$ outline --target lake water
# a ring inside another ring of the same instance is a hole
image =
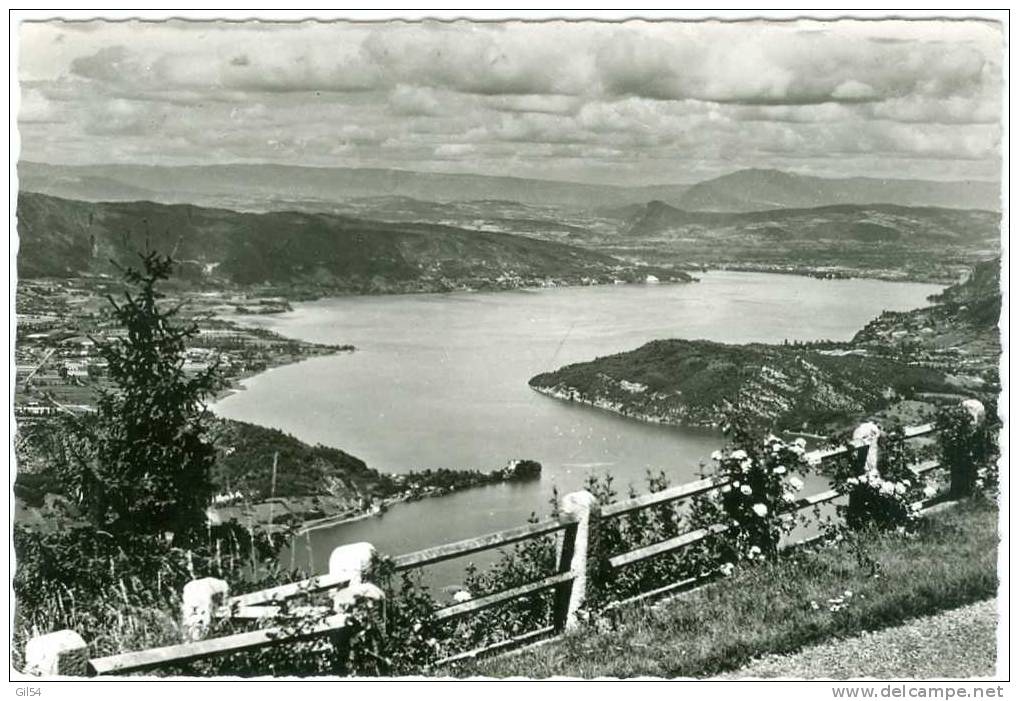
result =
[[[222,399],[212,408],[221,416],[279,428],[307,442],[339,447],[386,473],[440,467],[491,470],[514,458],[536,459],[544,465],[541,479],[519,484],[502,484],[392,507],[384,516],[316,530],[302,537],[293,559],[313,571],[323,571],[331,548],[347,542],[370,541],[382,552],[393,555],[522,524],[532,511],[545,516],[553,486],[562,494],[580,488],[589,475],[611,474],[624,497],[630,483],[643,492],[645,472],[664,470],[674,484],[689,480],[722,439],[716,431],[653,425],[541,396],[526,385],[531,376],[567,364],[636,348],[649,340],[667,338],[705,339],[732,343],[827,339],[846,340],[884,310],[904,310],[926,305],[926,297],[941,289],[933,285],[862,280],[821,280],[798,276],[712,271],[695,284],[606,286],[489,293],[465,293],[335,298],[300,304],[290,313],[242,320],[305,341],[357,345],[358,352],[317,358],[267,371],[244,382],[245,390]]]

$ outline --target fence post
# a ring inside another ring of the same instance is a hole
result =
[[[865,455],[860,468],[860,476],[878,471],[878,442],[882,432],[879,426],[873,422],[863,422],[855,429],[852,436],[854,442],[862,442],[865,446],[860,450],[865,450]],[[851,522],[854,515],[859,513],[863,507],[859,504],[858,490],[852,490],[849,497],[848,510]]]
[[[25,646],[25,673],[36,676],[89,676],[89,661],[87,644],[76,632],[69,630],[62,630],[31,638]]]
[[[976,439],[976,434],[986,417],[986,410],[983,404],[975,399],[968,399],[961,402],[961,406],[969,415],[970,420],[965,436],[959,436],[960,440],[967,441],[972,445],[956,446],[955,457],[950,466],[950,485],[949,492],[950,498],[958,498],[971,495],[974,491],[977,475],[977,466],[973,463],[976,457],[973,453],[972,442]]]
[[[878,467],[878,441],[882,432],[879,426],[873,422],[863,422],[854,431],[852,437],[854,441],[862,441],[866,446],[866,457],[863,464],[863,473],[877,471]]]
[[[376,550],[372,544],[364,542],[339,546],[333,550],[329,559],[329,575],[348,577],[348,584],[335,592],[332,597],[335,612],[341,612],[354,603],[356,598],[360,597],[377,600],[383,598],[382,592],[376,586],[365,581],[370,571]]]
[[[190,581],[184,586],[182,596],[182,623],[187,637],[191,640],[199,640],[205,637],[218,609],[225,605],[229,592],[229,586],[226,581],[210,577]]]
[[[378,586],[366,581],[373,563],[376,551],[371,543],[361,542],[335,547],[329,556],[329,574],[348,578],[348,584],[332,593],[333,609],[335,613],[348,613],[359,599],[366,600],[373,609],[380,604],[384,606],[385,594]],[[349,667],[351,654],[351,630],[345,627],[330,634],[329,639],[334,649],[335,659],[339,666],[335,671],[341,674],[350,673]],[[376,615],[376,621],[384,634],[385,628],[385,611],[380,622]]]
[[[557,589],[555,598],[554,623],[557,630],[570,630],[578,625],[578,612],[592,594],[596,586],[596,571],[598,560],[598,529],[600,518],[600,504],[590,492],[584,490],[564,495],[560,505],[560,517],[567,522],[558,555],[558,572],[570,571],[574,578]]]

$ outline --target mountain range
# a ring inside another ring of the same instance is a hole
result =
[[[182,274],[195,280],[244,284],[271,283],[303,283],[339,291],[362,292],[425,291],[471,287],[515,287],[540,284],[547,278],[578,284],[585,281],[642,280],[649,272],[605,254],[565,244],[495,232],[473,231],[433,224],[380,222],[322,213],[292,212],[247,213],[185,205],[168,205],[149,202],[82,202],[22,191],[18,198],[19,276],[30,277],[111,273],[115,264],[132,264],[136,252],[150,245],[182,262]],[[671,279],[689,280],[683,272],[669,272]]]
[[[355,198],[389,196],[437,202],[495,199],[531,204],[581,208],[646,201],[653,199],[676,200],[686,189],[686,185],[668,185],[633,188],[561,181],[467,174],[410,171],[393,169],[308,167],[271,164],[231,164],[200,166],[161,166],[106,164],[78,166],[53,165],[23,161],[17,166],[21,189],[68,198],[97,201],[149,200],[166,203],[182,203],[265,211],[278,208],[275,202],[306,203],[302,209],[314,208],[317,203],[335,203]]]
[[[802,208],[842,204],[894,204],[906,206],[931,206],[966,209],[1000,210],[1001,195],[999,183],[980,181],[938,181],[880,178],[826,178],[802,175],[769,169],[746,169],[696,184],[683,193],[675,205],[682,209],[698,211],[745,212],[773,209]]]
[[[979,181],[938,181],[868,178],[824,178],[763,169],[747,169],[694,184],[669,184],[634,187],[475,174],[424,172],[390,169],[286,166],[273,164],[228,164],[204,166],[170,166],[105,164],[70,166],[22,161],[17,168],[21,189],[65,198],[98,201],[145,200],[262,211],[278,209],[277,202],[288,202],[290,207],[314,211],[317,206],[363,197],[394,196],[437,202],[496,199],[529,204],[579,209],[614,208],[657,199],[683,210],[736,212],[846,204],[886,203],[907,206],[934,206],[964,209],[1000,210],[1000,183]]]
[[[999,238],[1000,215],[995,212],[977,209],[960,210],[941,207],[924,207],[881,204],[862,205],[850,204],[733,213],[693,211],[676,208],[660,201],[653,201],[633,211],[625,231],[628,236],[643,238],[661,236],[681,238],[709,231],[715,236],[724,236],[726,232],[741,238],[758,237],[775,242],[828,240],[867,243],[914,242],[918,241],[990,245]]]

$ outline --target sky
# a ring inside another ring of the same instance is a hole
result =
[[[1003,36],[1000,26],[989,21],[911,21],[412,23],[103,22],[26,22],[20,26],[18,76],[22,92],[18,116],[22,159],[54,163],[198,164],[252,162],[495,174],[629,185],[694,182],[747,167],[774,168],[812,175],[991,180],[1000,174]]]

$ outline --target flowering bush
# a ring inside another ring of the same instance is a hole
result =
[[[860,450],[850,443],[847,455],[833,461],[832,487],[849,497],[847,504],[838,508],[847,528],[858,530],[872,527],[884,530],[905,528],[912,529],[919,517],[919,505],[917,501],[922,491],[929,498],[936,493],[932,485],[927,485],[909,468],[915,461],[915,453],[905,441],[901,427],[895,427],[877,437],[877,463],[868,463],[867,448]],[[869,424],[873,431],[880,431],[875,425]]]
[[[695,499],[690,519],[694,526],[703,528],[716,524],[728,525],[729,529],[724,537],[712,539],[709,549],[716,565],[747,559],[772,558],[777,555],[780,539],[796,525],[797,517],[791,508],[804,484],[799,474],[805,473],[805,442],[800,438],[790,444],[771,434],[764,439],[744,422],[733,420],[726,427],[732,445],[729,449],[713,452],[712,459],[716,465],[716,474],[730,480],[721,489]]]

